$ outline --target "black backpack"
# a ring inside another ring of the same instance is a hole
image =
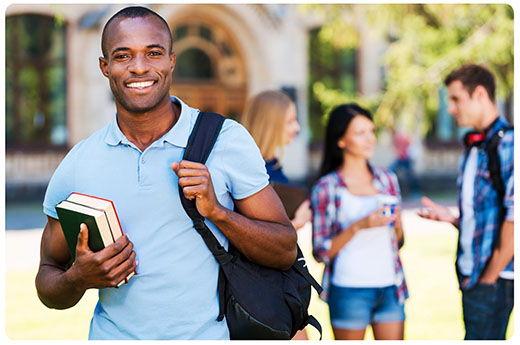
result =
[[[504,183],[502,179],[501,172],[501,164],[497,149],[499,143],[506,131],[513,130],[513,127],[508,127],[501,129],[496,133],[495,133],[488,143],[486,147],[486,151],[488,158],[488,168],[492,182],[494,188],[497,194],[497,198],[499,205],[498,222],[501,226],[505,217],[505,209],[504,205],[505,189]]]
[[[321,339],[321,327],[318,321],[307,312],[311,296],[311,286],[321,293],[322,289],[308,271],[302,252],[299,247],[297,258],[291,268],[285,271],[265,267],[251,262],[236,249],[230,241],[228,252],[223,248],[205,224],[204,219],[196,209],[195,201],[186,199],[180,185],[179,192],[182,205],[199,233],[219,264],[218,292],[220,312],[217,320],[222,321],[225,315],[231,339],[252,340],[263,340],[272,339],[289,340],[309,323],[319,330]],[[218,114],[201,112],[190,135],[183,159],[205,164],[219,133],[225,118]]]
[[[507,131],[515,129],[511,126],[509,127],[505,127],[497,131],[483,147],[488,158],[488,169],[493,188],[497,194],[497,199],[499,206],[498,217],[497,221],[500,226],[502,224],[505,216],[505,208],[503,203],[505,195],[505,188],[501,173],[501,165],[500,158],[498,154],[497,148],[502,138]],[[467,149],[470,147],[469,138],[472,134],[481,132],[470,132],[465,135],[463,141]],[[479,141],[475,143],[478,146],[482,145],[485,141]]]

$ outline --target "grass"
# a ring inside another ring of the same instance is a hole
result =
[[[403,220],[406,233],[406,242],[401,254],[411,298],[406,303],[405,339],[414,340],[463,340],[464,328],[462,320],[461,299],[454,271],[454,262],[457,232],[448,226],[422,220],[412,214],[408,214]],[[5,282],[6,292],[5,309],[5,333],[10,340],[87,339],[90,321],[97,298],[97,291],[89,290],[80,302],[73,308],[61,311],[48,309],[38,300],[34,285],[35,271],[7,272]],[[332,330],[328,321],[328,306],[314,293],[309,312],[320,321],[323,328],[323,340],[333,340]],[[311,273],[320,281],[323,267],[311,259],[310,248],[310,230],[305,228],[300,237],[300,245],[306,256]],[[307,333],[312,341],[318,339],[318,333],[310,326]],[[514,330],[512,316],[507,336],[511,337]],[[367,332],[367,339],[372,339],[371,332]]]

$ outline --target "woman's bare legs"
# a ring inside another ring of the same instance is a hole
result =
[[[397,321],[395,322],[384,322],[376,323],[372,324],[373,331],[375,340],[403,340],[404,336],[404,322]]]
[[[334,328],[333,326],[333,331],[335,339],[336,340],[363,340],[365,335],[366,328],[364,329],[357,329],[359,330],[352,329],[348,329]]]

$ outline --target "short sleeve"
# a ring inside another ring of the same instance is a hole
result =
[[[222,162],[226,177],[226,183],[233,199],[238,200],[246,198],[258,192],[267,186],[269,182],[269,178],[266,171],[265,162],[262,157],[259,149],[254,140],[245,128],[235,121],[227,119],[224,123],[219,139],[222,143],[223,150],[222,155]]]
[[[51,178],[46,190],[43,205],[43,210],[46,215],[56,219],[58,218],[55,208],[56,205],[63,200],[73,191],[74,183],[74,159],[76,151],[74,147],[61,162]]]

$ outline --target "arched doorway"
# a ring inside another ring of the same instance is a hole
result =
[[[189,105],[204,111],[213,111],[235,119],[243,111],[247,95],[247,86],[243,56],[228,31],[220,25],[208,19],[191,16],[175,19],[176,25],[172,27],[174,40],[173,49],[176,54],[176,67],[174,72],[171,93],[179,97]]]

